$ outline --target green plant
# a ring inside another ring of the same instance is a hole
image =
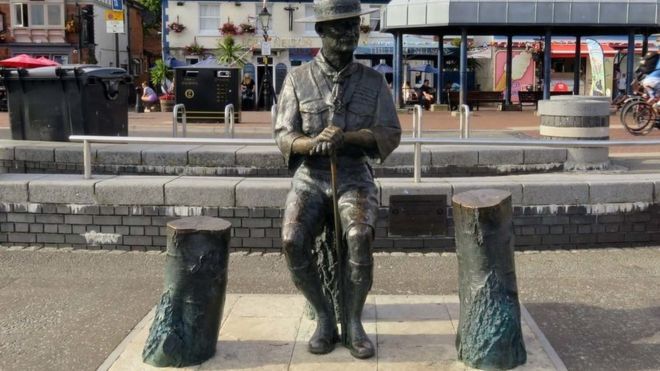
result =
[[[245,57],[249,51],[242,45],[236,42],[236,41],[233,37],[228,35],[218,40],[216,53],[215,54],[218,61],[229,66],[236,65],[242,68],[247,62]]]
[[[166,79],[172,80],[173,76],[173,71],[167,68],[167,67],[163,61],[159,59],[155,62],[155,66],[150,70],[151,80],[152,84],[157,87],[164,83]]]

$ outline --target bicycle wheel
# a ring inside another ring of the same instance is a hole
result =
[[[645,102],[633,102],[632,104],[628,105],[622,113],[622,123],[628,132],[634,135],[646,135],[652,130],[655,122],[655,113],[652,107]]]
[[[624,122],[623,115],[628,107],[633,104],[644,100],[641,97],[637,96],[631,96],[623,102],[623,103],[619,109],[619,117],[621,122]]]

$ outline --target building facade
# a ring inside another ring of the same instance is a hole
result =
[[[184,1],[163,0],[163,41],[164,55],[192,64],[214,54],[218,43],[223,37],[222,28],[231,29],[230,23],[240,31],[234,36],[236,41],[247,49],[246,58],[248,63],[244,67],[244,72],[253,76],[258,88],[267,67],[273,79],[275,92],[279,91],[286,75],[290,69],[312,59],[321,47],[321,43],[312,23],[296,23],[296,19],[313,15],[313,2],[296,2],[268,1],[266,6],[272,16],[268,33],[271,49],[270,58],[266,61],[262,52],[263,32],[257,18],[265,3],[252,1]],[[390,44],[392,39],[391,35],[379,32],[380,10],[387,1],[373,2],[363,1],[363,8],[378,10],[362,17],[360,44],[365,53],[356,55],[359,61],[368,65],[378,64],[382,58],[391,65],[391,54],[380,55],[372,46]],[[197,45],[203,48],[203,52],[190,53],[190,45]],[[184,27],[179,33],[180,27],[172,26],[173,22]]]
[[[124,27],[124,32],[116,35],[107,31],[107,11],[112,10],[112,0],[100,0],[81,2],[62,0],[0,0],[0,58],[6,58],[21,54],[26,54],[38,57],[45,57],[63,64],[76,64],[80,63],[97,64],[101,66],[125,68],[138,76],[146,72],[148,64],[144,56],[144,36],[142,21],[145,10],[139,3],[131,0],[123,0],[122,8]]]

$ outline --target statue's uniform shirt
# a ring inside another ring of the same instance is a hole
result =
[[[293,154],[291,150],[294,140],[303,136],[314,137],[320,134],[330,121],[345,132],[368,130],[375,137],[376,148],[371,151],[345,144],[338,152],[338,192],[340,213],[344,232],[354,223],[362,223],[374,227],[378,208],[377,189],[373,181],[373,174],[367,158],[381,162],[399,145],[401,131],[399,121],[390,91],[382,75],[374,70],[355,62],[350,63],[341,71],[336,71],[319,52],[315,60],[292,71],[287,77],[280,93],[275,128],[275,139],[290,169],[295,171],[291,190],[287,198],[284,224],[304,224],[309,233],[317,233],[322,225],[323,216],[332,211],[332,194],[329,157]]]

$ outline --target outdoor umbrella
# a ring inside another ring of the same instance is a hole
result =
[[[373,67],[373,69],[383,74],[389,73],[393,73],[393,68],[390,66],[384,63],[382,63]]]
[[[427,65],[415,66],[410,68],[410,71],[413,71],[427,73],[438,73],[438,69],[436,68],[435,68],[429,64],[425,64]]]
[[[52,66],[59,66],[60,64],[51,60],[44,58],[35,58],[25,54],[22,54],[0,61],[0,67],[19,68],[30,68]]]

